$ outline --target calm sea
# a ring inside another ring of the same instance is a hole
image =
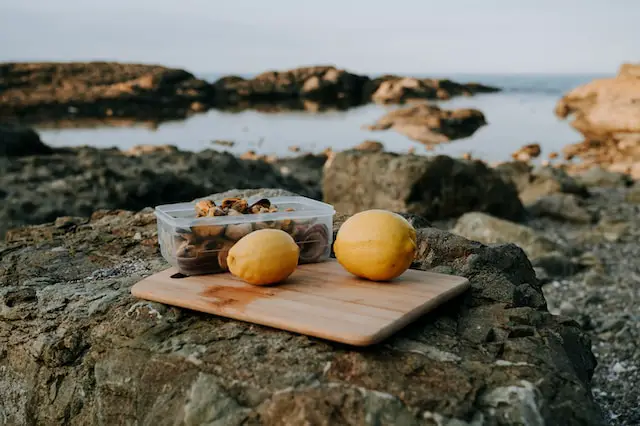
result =
[[[291,112],[274,114],[251,111],[236,113],[212,111],[181,121],[164,123],[155,128],[142,126],[69,128],[63,129],[39,129],[44,142],[56,146],[88,145],[126,149],[138,144],[173,144],[182,149],[196,151],[209,148],[239,153],[253,150],[261,154],[292,155],[288,147],[296,145],[304,152],[318,152],[328,147],[338,150],[351,147],[367,139],[383,141],[388,151],[406,152],[413,146],[416,153],[427,153],[426,147],[391,130],[374,132],[361,129],[363,125],[373,123],[390,108],[376,105],[366,105],[348,111],[319,113]],[[575,87],[606,75],[498,75],[449,74],[445,76],[432,75],[428,77],[444,77],[463,82],[474,81],[504,88],[504,92],[457,98],[437,103],[444,108],[468,107],[480,109],[485,115],[489,124],[470,137],[437,146],[432,152],[458,156],[468,152],[487,161],[506,160],[514,150],[527,143],[537,142],[542,145],[544,156],[580,139],[580,135],[571,128],[567,122],[557,119],[553,113],[555,104],[562,94]],[[234,146],[228,147],[212,144],[213,140],[226,140],[235,142]],[[211,81],[219,77],[216,73],[199,76]]]

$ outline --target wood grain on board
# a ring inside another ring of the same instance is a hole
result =
[[[462,277],[415,270],[409,270],[391,282],[378,283],[357,278],[346,271],[333,259],[322,263],[302,265],[284,282],[271,286],[255,286],[247,284],[228,273],[194,276],[182,278],[171,278],[178,270],[171,268],[148,277],[134,285],[131,291],[134,296],[148,300],[272,327],[353,345],[364,346],[377,343],[399,330],[422,315],[466,290],[469,286],[468,280]]]

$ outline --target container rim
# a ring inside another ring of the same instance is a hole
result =
[[[285,202],[297,202],[313,208],[306,210],[300,211],[248,214],[244,215],[232,216],[204,217],[200,218],[195,217],[174,217],[166,211],[169,209],[183,207],[184,210],[193,209],[198,201],[206,199],[210,199],[217,203],[221,202],[224,198],[203,197],[189,202],[158,205],[154,208],[154,212],[157,218],[167,223],[176,227],[185,226],[183,227],[214,225],[234,224],[261,221],[272,221],[286,219],[304,219],[331,216],[334,216],[336,212],[332,205],[303,196],[288,196],[266,197],[257,195],[246,198],[250,204],[265,197],[274,204]]]

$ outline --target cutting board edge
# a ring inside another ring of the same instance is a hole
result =
[[[209,312],[199,311],[188,306],[184,306],[174,300],[170,300],[160,297],[148,297],[148,293],[138,290],[146,285],[146,281],[153,279],[158,274],[165,273],[175,268],[171,266],[141,280],[131,287],[130,292],[136,298],[177,307],[192,311],[243,322],[249,324],[255,324],[300,335],[304,335],[325,340],[357,347],[364,347],[373,345],[383,341],[415,321],[420,317],[434,308],[452,299],[465,292],[470,286],[470,282],[467,278],[456,275],[441,274],[433,273],[439,275],[445,275],[460,279],[460,283],[445,292],[417,307],[400,318],[371,334],[351,335],[327,335],[323,333],[314,332],[308,329],[303,331],[289,325],[285,327],[266,321],[245,318],[232,312],[227,312],[223,315]]]
[[[428,301],[424,304],[417,307],[413,310],[409,312],[399,319],[380,330],[366,339],[359,341],[359,343],[349,343],[355,346],[365,347],[380,343],[414,322],[423,315],[429,312],[434,308],[443,304],[457,297],[470,288],[470,281],[464,277],[456,276],[463,280],[460,284],[441,294],[437,297]]]

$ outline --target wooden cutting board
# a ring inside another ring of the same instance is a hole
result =
[[[261,287],[247,284],[227,273],[177,278],[171,278],[178,270],[171,268],[148,277],[134,285],[131,290],[134,296],[144,299],[317,337],[357,346],[367,346],[381,341],[432,309],[466,290],[470,284],[466,278],[416,270],[408,270],[402,275],[389,283],[376,283],[351,276],[334,259],[321,263],[301,265],[286,281],[275,286]]]

